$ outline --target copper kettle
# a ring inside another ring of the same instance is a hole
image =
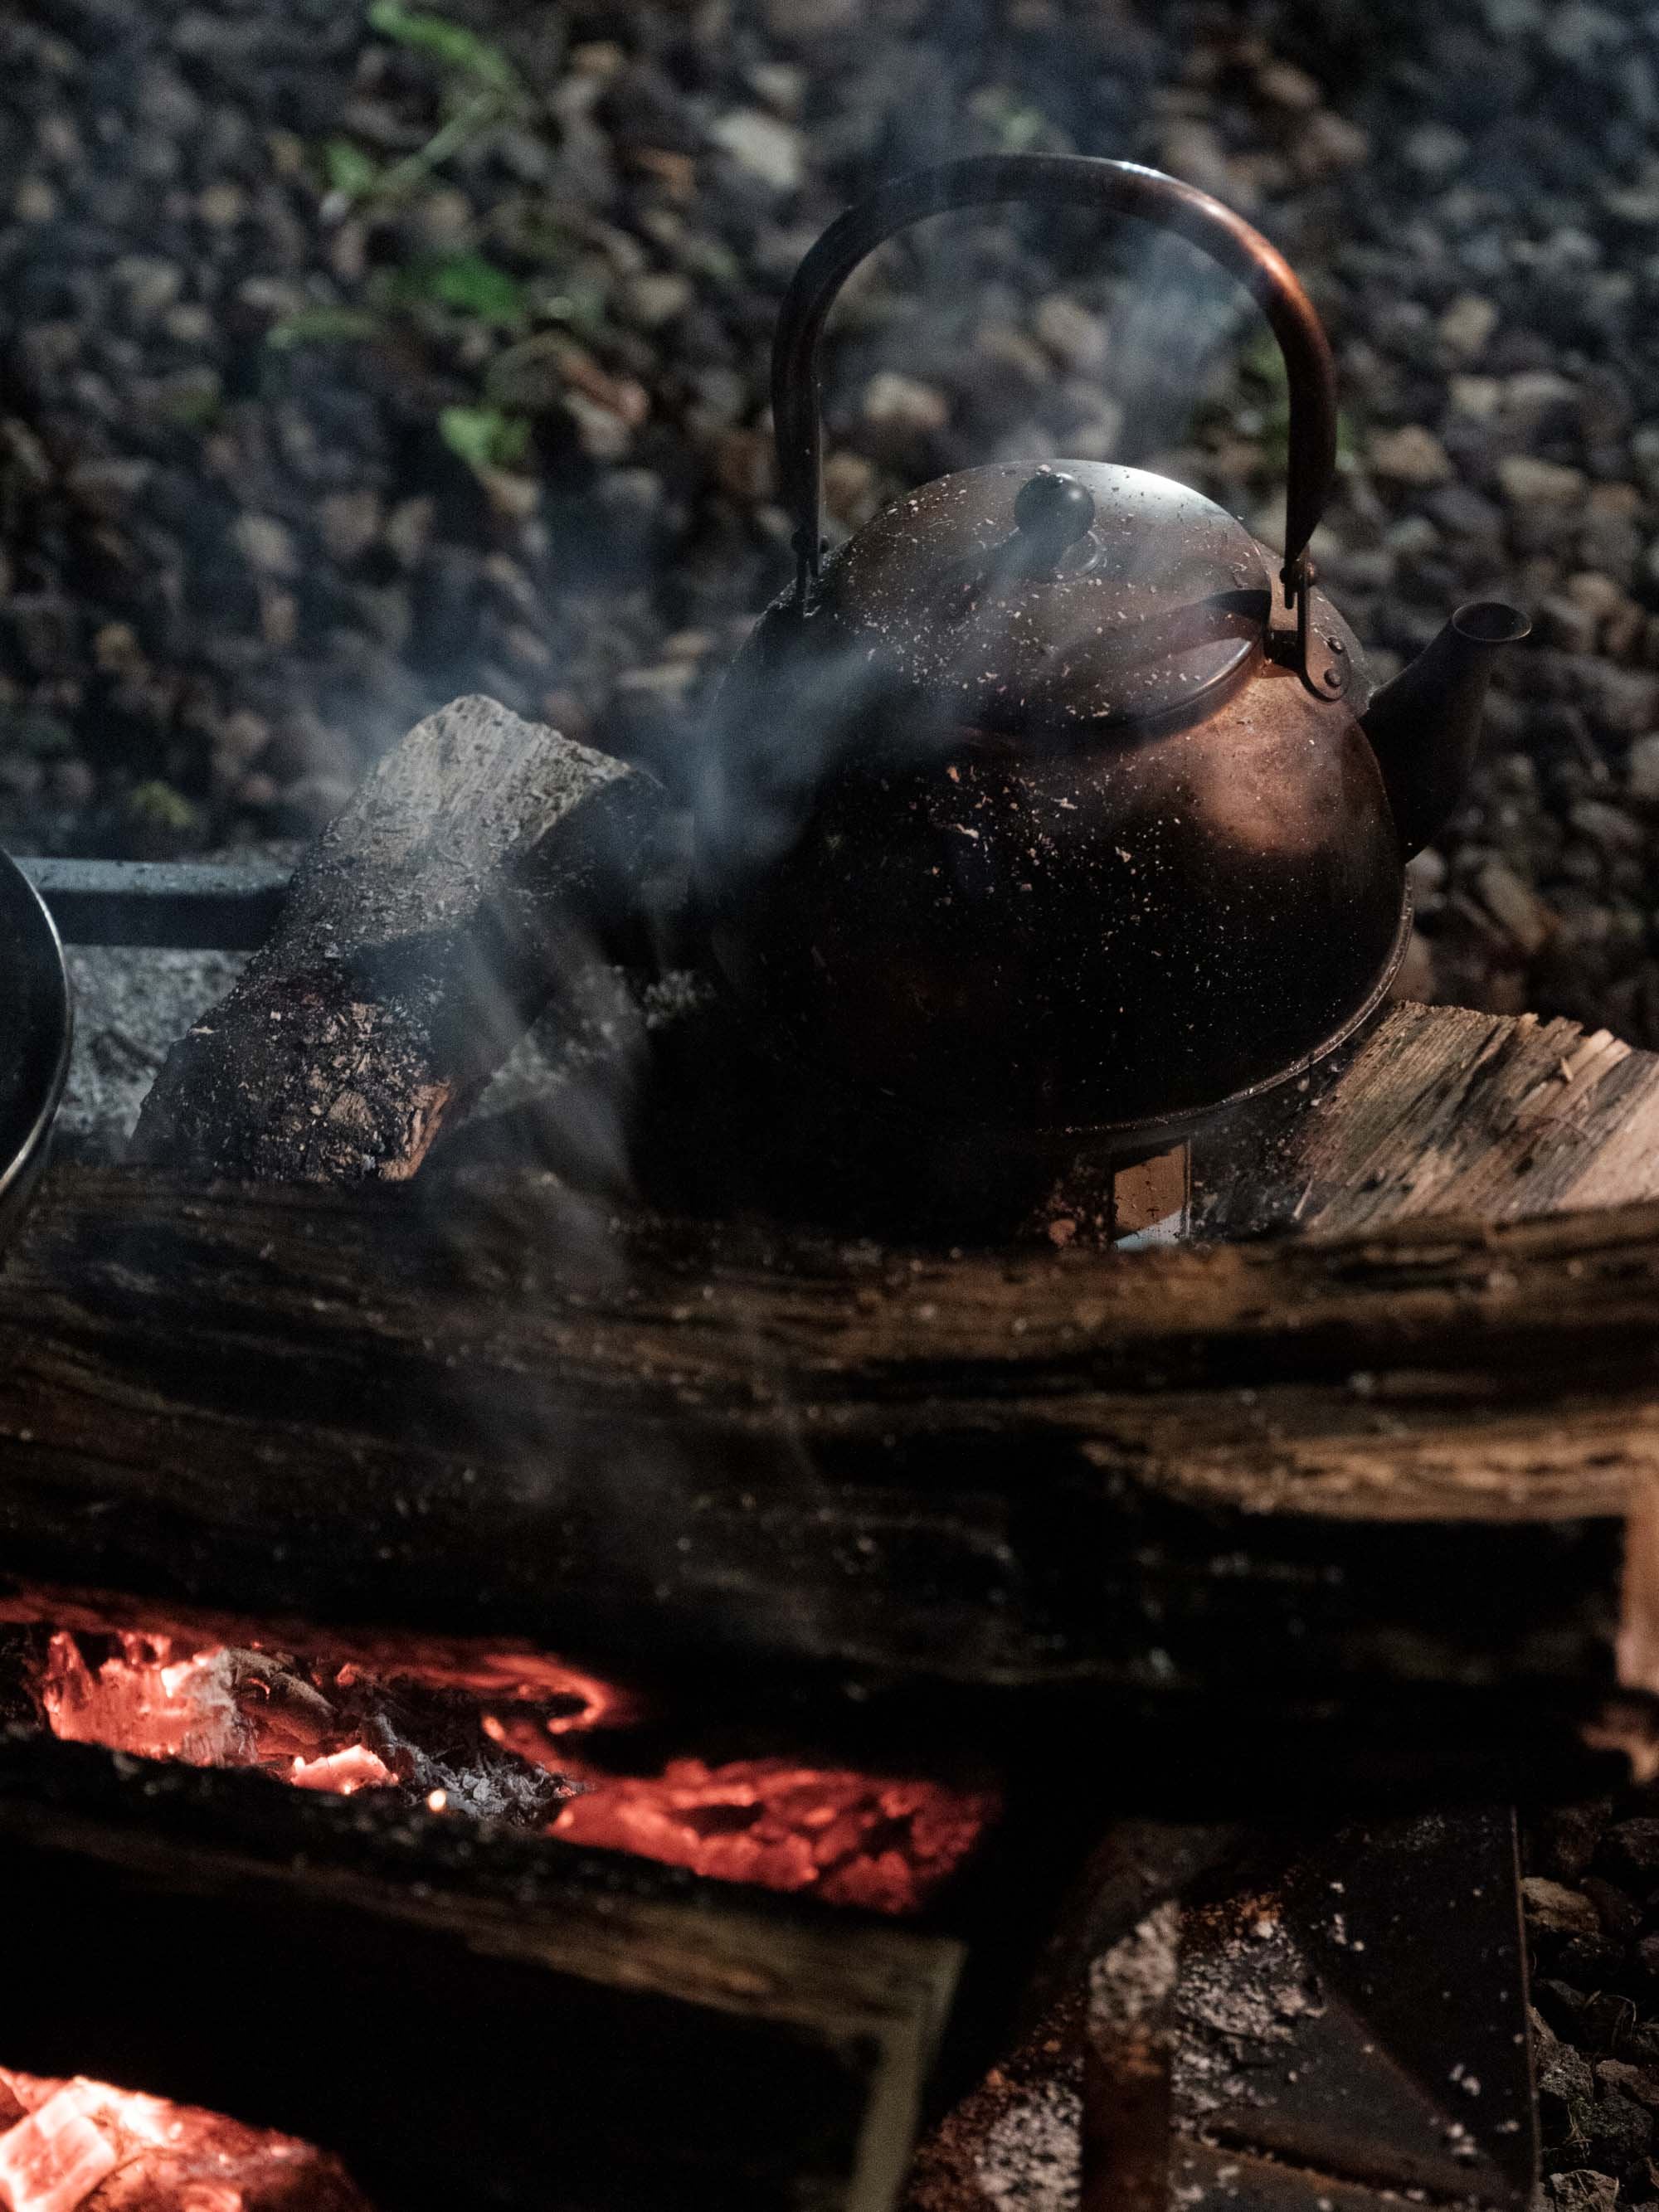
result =
[[[1317,585],[1308,549],[1336,466],[1336,394],[1330,349],[1309,298],[1275,248],[1218,200],[1156,171],[1107,159],[978,156],[910,173],[883,186],[832,225],[805,258],[786,296],[773,349],[773,403],[781,494],[797,523],[795,582],[763,616],[718,700],[697,805],[696,876],[715,967],[769,1045],[810,1083],[848,1093],[879,1120],[981,1143],[1136,1150],[1178,1136],[1210,1112],[1294,1077],[1352,1035],[1383,998],[1410,931],[1406,860],[1443,825],[1467,781],[1494,654],[1528,629],[1517,611],[1493,601],[1463,607],[1416,663],[1372,696],[1358,641]],[[845,278],[875,246],[912,221],[951,207],[1032,198],[1126,213],[1178,232],[1243,282],[1264,309],[1285,360],[1291,412],[1284,555],[1276,556],[1216,503],[1159,475],[1088,461],[983,466],[949,475],[894,501],[828,558],[821,547],[817,342]]]

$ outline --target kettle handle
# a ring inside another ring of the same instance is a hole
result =
[[[1022,199],[1079,204],[1136,216],[1185,237],[1241,281],[1261,306],[1281,349],[1288,376],[1289,421],[1284,581],[1286,602],[1305,617],[1308,544],[1330,492],[1336,462],[1337,405],[1334,366],[1323,328],[1302,285],[1281,255],[1260,233],[1217,199],[1183,182],[1146,167],[1101,157],[1040,155],[988,155],[965,158],[908,173],[878,187],[830,225],[801,262],[782,302],[772,355],[772,400],[781,494],[796,524],[797,597],[803,604],[819,570],[821,554],[821,439],[817,353],[823,325],[843,283],[871,251],[908,224],[949,209]]]

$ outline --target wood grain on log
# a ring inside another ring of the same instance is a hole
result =
[[[647,776],[519,718],[486,698],[463,698],[422,723],[377,765],[301,866],[279,927],[232,992],[173,1050],[146,1103],[135,1140],[136,1158],[256,1179],[399,1180],[414,1173],[441,1128],[499,1064],[559,981],[589,957],[588,935],[647,847],[660,793]]]
[[[1564,1019],[1498,1017],[1454,1007],[1396,1006],[1353,1056],[1320,1079],[1312,1106],[1273,1133],[1259,1151],[1244,1145],[1227,1163],[1205,1216],[1207,1228],[1222,1235],[1270,1225],[1346,1232],[1407,1218],[1451,1213],[1496,1221],[1659,1197],[1659,1057]]]
[[[804,1668],[848,1680],[1114,1688],[1142,1702],[1200,1696],[1338,1710],[1356,1681],[1435,1692],[1448,1720],[1470,1686],[1499,1689],[1522,1709],[1611,1686],[1621,1516],[1633,1474],[1659,1464],[1659,1205],[1512,1224],[1410,1223],[1368,1237],[1120,1256],[945,1257],[601,1216],[544,1181],[449,1184],[435,1215],[410,1192],[205,1189],[153,1175],[61,1170],[0,1278],[0,1530],[11,1570],[252,1607],[520,1631],[617,1668],[763,1670],[757,1695]]]

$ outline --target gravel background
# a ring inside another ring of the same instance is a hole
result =
[[[0,835],[15,846],[154,854],[307,829],[332,812],[363,763],[424,709],[468,687],[674,770],[710,678],[787,570],[762,404],[775,304],[801,250],[852,193],[904,165],[972,148],[1068,148],[1155,160],[1248,210],[1291,252],[1331,323],[1343,370],[1346,470],[1319,550],[1332,590],[1384,658],[1415,651],[1462,596],[1503,588],[1539,616],[1493,711],[1480,790],[1443,852],[1418,865],[1425,927],[1406,985],[1492,1009],[1561,1011],[1659,1044],[1659,961],[1651,913],[1659,796],[1659,9],[1545,0],[1268,0],[1247,7],[1093,0],[709,0],[592,9],[456,1],[447,15],[486,42],[457,61],[383,3],[375,21],[339,0],[39,0],[0,24]],[[830,382],[831,508],[846,529],[902,483],[978,459],[1069,453],[1160,462],[1274,528],[1283,392],[1249,315],[1184,246],[1048,216],[951,218],[889,249],[837,318]]]

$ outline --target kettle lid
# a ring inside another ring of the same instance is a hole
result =
[[[1266,551],[1236,518],[1201,495],[1160,476],[1126,466],[1070,459],[1042,466],[1004,463],[950,474],[895,500],[823,566],[811,611],[906,690],[914,688],[933,713],[965,727],[1039,733],[1178,726],[1209,711],[1260,663],[1273,607]]]

